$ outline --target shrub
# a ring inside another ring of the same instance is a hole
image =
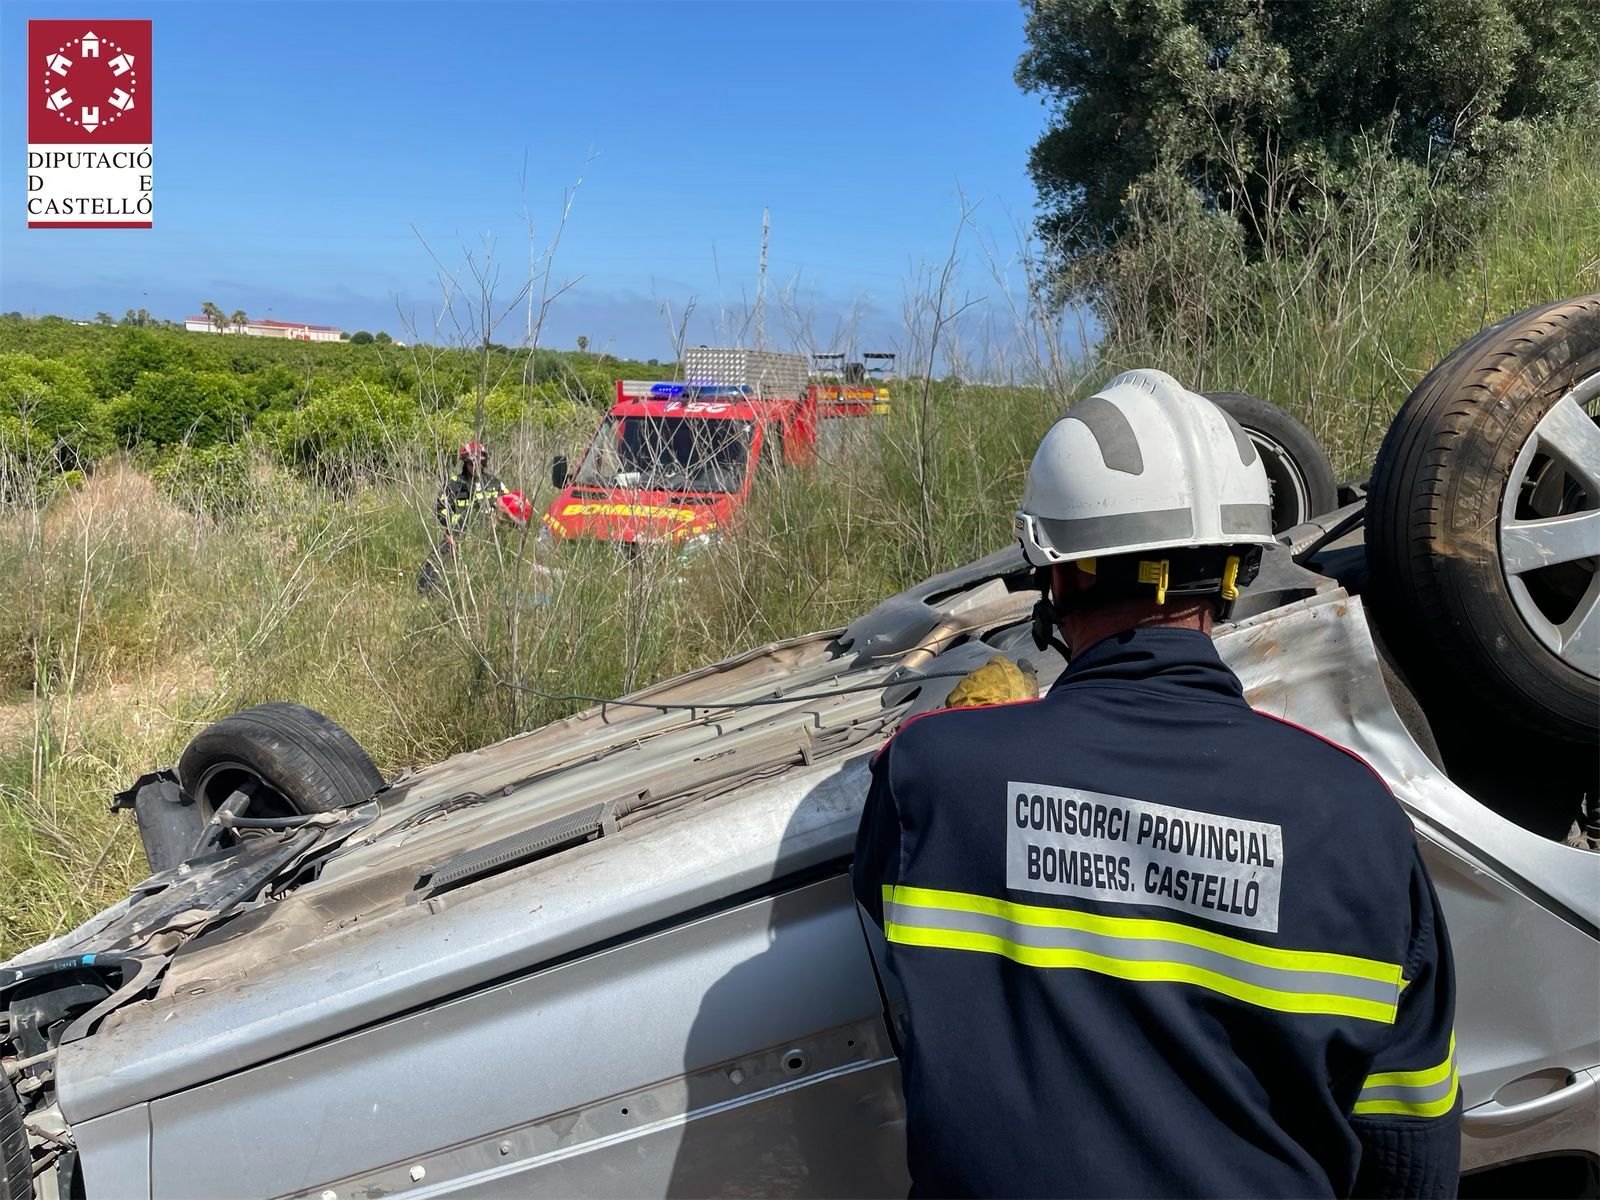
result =
[[[97,390],[102,397],[110,397],[129,391],[141,376],[149,372],[157,372],[181,363],[191,367],[195,365],[193,358],[171,339],[155,332],[137,328],[120,329],[114,346],[104,360],[104,364],[96,379]]]
[[[180,446],[171,448],[157,459],[151,472],[152,481],[173,502],[190,511],[215,515],[233,515],[246,510],[254,494],[252,475],[254,451],[248,442],[239,442],[198,447]]]
[[[301,390],[301,379],[279,363],[270,363],[246,376],[250,409],[256,414],[279,408],[290,408]]]
[[[562,427],[581,410],[570,390],[557,384],[540,384],[525,389],[509,383],[501,383],[492,388],[485,398],[484,410],[486,422],[485,432],[498,436],[526,426],[547,430]],[[457,408],[470,421],[475,411],[475,401],[470,397],[463,397]]]
[[[200,447],[237,437],[246,427],[246,390],[238,378],[221,372],[171,368],[140,375],[129,392],[106,406],[112,429],[122,444],[130,447],[141,442],[160,447],[185,443]]]
[[[41,360],[29,354],[0,354],[0,410],[18,419],[11,436],[26,439],[42,451],[53,448],[64,470],[79,469],[109,449],[109,442],[90,383],[82,372],[66,363]]]
[[[277,424],[278,447],[289,461],[310,470],[315,476],[330,480],[346,477],[387,459],[396,443],[409,442],[415,436],[420,413],[414,400],[387,389],[359,383],[348,383],[329,389],[318,389],[300,408]]]

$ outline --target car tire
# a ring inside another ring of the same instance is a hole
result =
[[[1215,391],[1202,393],[1244,429],[1260,454],[1272,487],[1272,532],[1280,533],[1336,508],[1338,492],[1331,463],[1310,429],[1286,411],[1263,399],[1235,391]]]
[[[325,715],[296,703],[274,702],[251,707],[215,722],[189,742],[177,767],[181,786],[207,818],[242,784],[256,791],[245,813],[253,817],[320,813],[356,805],[368,800],[385,782],[367,754],[350,734]]]
[[[1600,433],[1594,418],[1600,403],[1600,294],[1527,309],[1479,333],[1438,364],[1418,385],[1391,424],[1376,458],[1365,515],[1370,597],[1387,640],[1411,676],[1444,698],[1467,696],[1508,720],[1570,740],[1593,740],[1600,731],[1600,560],[1581,551],[1600,542]]]
[[[4,1072],[0,1072],[0,1200],[32,1200],[33,1194],[31,1156],[21,1103],[9,1078]]]
[[[1376,628],[1369,628],[1377,655],[1381,676],[1392,705],[1402,726],[1428,759],[1441,773],[1448,774],[1444,759],[1430,722],[1412,687]]]

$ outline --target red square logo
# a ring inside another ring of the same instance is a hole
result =
[[[51,20],[29,20],[27,71],[29,144],[148,145],[152,138],[151,99],[152,24],[150,20]]]
[[[85,20],[30,20],[26,77],[28,124],[27,222],[29,228],[151,228],[153,167],[151,71],[152,23],[148,20]]]

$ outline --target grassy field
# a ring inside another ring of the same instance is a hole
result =
[[[107,453],[81,476],[51,474],[13,450],[0,460],[0,907],[0,958],[63,929],[121,895],[144,871],[135,830],[108,812],[109,796],[150,766],[174,762],[187,739],[210,719],[262,699],[300,699],[348,726],[387,774],[504,736],[576,708],[502,685],[609,696],[774,638],[838,625],[914,579],[1004,545],[1031,450],[1071,397],[1126,366],[1160,365],[1191,385],[1265,394],[1308,420],[1346,475],[1364,471],[1392,412],[1438,358],[1485,322],[1534,303],[1600,287],[1600,165],[1580,148],[1557,149],[1516,181],[1476,253],[1449,274],[1416,270],[1404,258],[1353,243],[1300,270],[1251,268],[1209,277],[1201,327],[1114,324],[1096,359],[1000,385],[901,382],[888,424],[851,456],[769,480],[737,538],[689,562],[565,552],[547,564],[531,540],[483,535],[470,540],[441,598],[419,598],[413,582],[430,544],[439,447],[408,423],[377,455],[310,472],[285,453],[281,429],[239,435],[225,454],[187,460],[182,444],[153,459],[137,448]],[[592,410],[579,405],[556,414],[513,412],[496,440],[501,473],[547,503],[549,456],[575,450],[591,430]],[[48,355],[14,330],[4,348]],[[92,373],[94,350],[72,342],[77,366]]]

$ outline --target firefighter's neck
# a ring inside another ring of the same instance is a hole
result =
[[[1136,628],[1155,627],[1195,629],[1210,634],[1216,607],[1209,597],[1169,597],[1165,604],[1158,604],[1153,595],[1140,595],[1094,605],[1074,606],[1069,603],[1058,606],[1063,609],[1060,627],[1064,640],[1074,656],[1106,638]],[[1093,581],[1073,565],[1055,567],[1052,591],[1055,596],[1064,597],[1086,589]]]
[[[1171,598],[1165,605],[1158,605],[1153,598],[1132,597],[1085,609],[1069,611],[1062,616],[1061,627],[1064,640],[1074,656],[1106,638],[1133,629],[1151,627],[1195,629],[1209,634],[1212,626],[1214,607],[1209,598],[1201,597]]]

